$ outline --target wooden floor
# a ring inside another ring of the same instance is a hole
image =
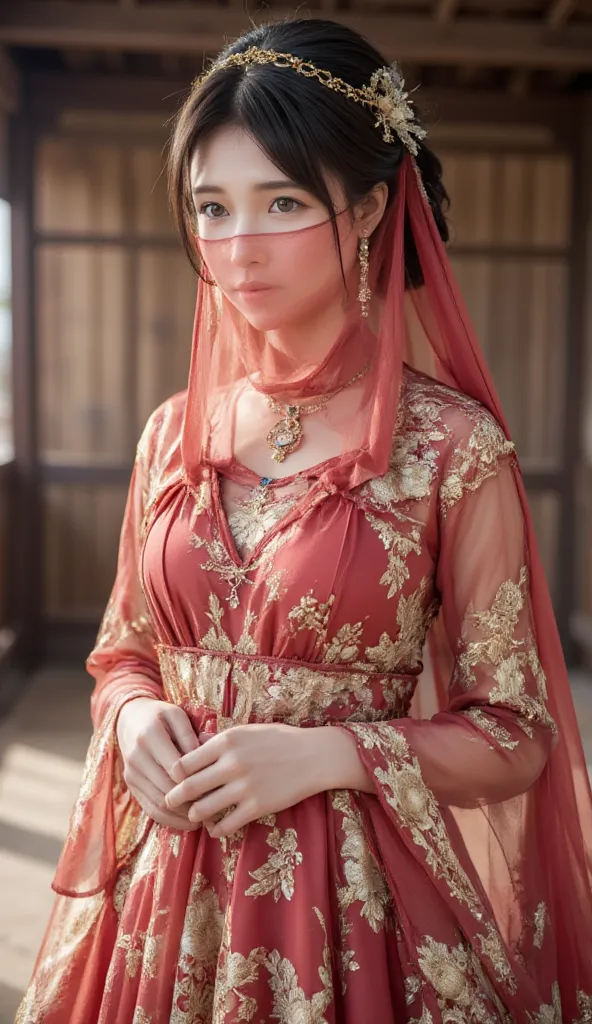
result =
[[[53,899],[50,884],[80,779],[83,762],[90,735],[89,698],[92,681],[78,670],[45,670],[38,673],[9,717],[0,726],[0,1024],[13,1024],[16,1009],[29,978]],[[572,685],[589,767],[592,772],[592,676],[573,675]]]

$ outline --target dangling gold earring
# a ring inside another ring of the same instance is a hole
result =
[[[359,242],[358,251],[358,255],[360,263],[360,279],[359,284],[358,297],[361,307],[361,314],[364,318],[368,317],[368,304],[372,296],[371,290],[368,285],[369,267],[369,240],[367,236],[363,236]]]

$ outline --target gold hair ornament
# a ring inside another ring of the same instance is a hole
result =
[[[416,122],[414,112],[398,65],[394,63],[377,70],[371,77],[370,84],[356,89],[340,78],[290,53],[281,53],[252,46],[242,52],[232,54],[222,60],[215,61],[208,71],[194,81],[194,88],[198,88],[214,73],[224,68],[242,66],[272,64],[277,67],[289,67],[306,77],[314,77],[323,85],[371,109],[376,116],[375,127],[381,127],[385,142],[393,142],[396,135],[414,157],[418,154],[418,144],[427,134],[426,130]]]

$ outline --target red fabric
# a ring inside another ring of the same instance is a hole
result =
[[[371,245],[372,286],[382,302],[378,329],[351,313],[341,337],[296,382],[286,354],[265,348],[212,287],[200,283],[188,390],[156,411],[141,441],[123,529],[117,580],[98,642],[87,665],[97,681],[93,702],[95,730],[81,793],[54,884],[60,895],[19,1020],[55,1023],[266,1020],[323,1022],[589,1021],[592,1013],[591,795],[568,680],[517,461],[499,403],[410,156],[405,158],[396,199]],[[227,841],[212,840],[206,832],[176,834],[146,820],[123,786],[113,724],[122,702],[139,692],[179,703],[199,729],[220,730],[241,722],[282,722],[348,728],[377,787],[377,796],[327,792],[249,826]],[[236,386],[252,371],[258,388],[283,396],[321,394],[354,373],[369,354],[371,368],[360,391],[360,417],[353,426],[331,422],[343,434],[342,455],[273,484],[275,499],[286,499],[285,513],[242,555],[222,503],[221,487],[248,495],[258,478],[233,457],[232,409]],[[404,290],[404,225],[418,249],[424,287]],[[212,274],[227,241],[204,244],[202,252]],[[282,235],[262,238],[263,245],[309,244]],[[435,680],[440,708],[432,719],[419,718],[434,697]],[[421,663],[426,636],[431,649],[431,679]]]

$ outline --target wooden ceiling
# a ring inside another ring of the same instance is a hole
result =
[[[106,0],[1,0],[0,5],[0,41],[24,68],[140,74],[179,79],[199,73],[205,56],[216,53],[225,43],[260,21],[283,17],[297,10],[300,16],[336,18],[374,40],[388,59],[400,59],[407,73],[433,83],[465,89],[485,87],[517,93],[533,91],[558,91],[589,88],[592,82],[592,0],[309,0],[307,6],[288,0],[252,0],[247,4],[242,0]]]

